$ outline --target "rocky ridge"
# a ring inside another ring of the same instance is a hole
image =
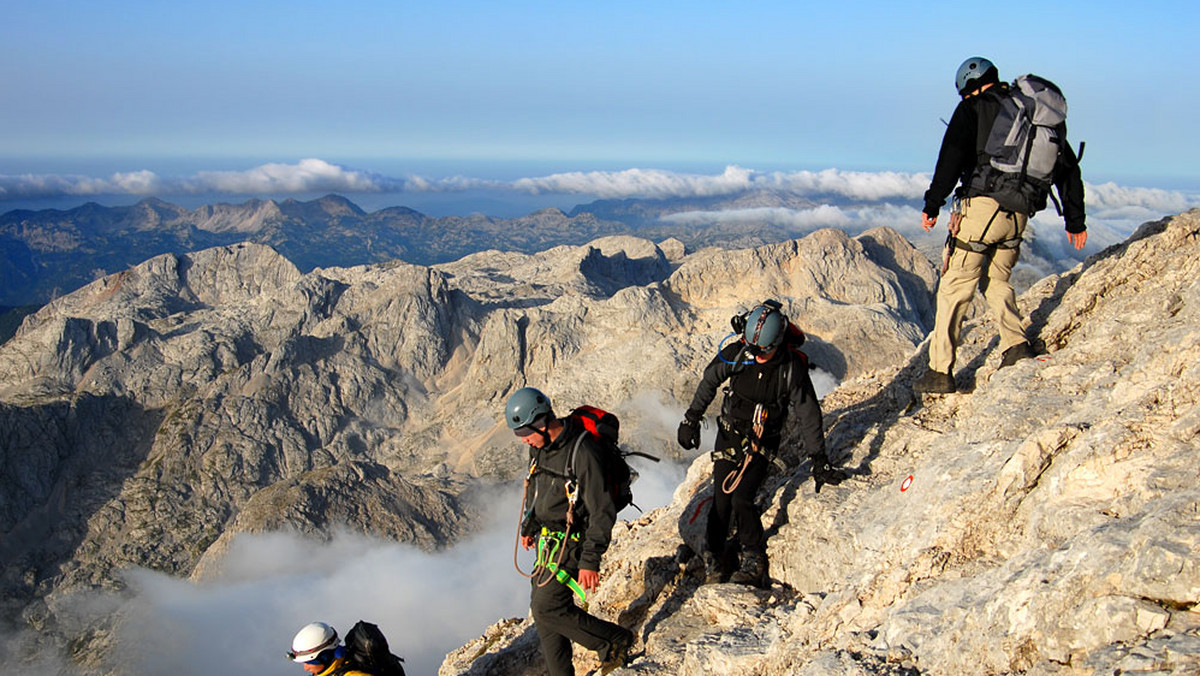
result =
[[[396,262],[350,268],[320,268],[306,273],[263,244],[236,244],[185,255],[164,254],[57,299],[32,315],[0,350],[0,579],[5,617],[55,637],[57,601],[77,590],[121,587],[120,570],[135,565],[177,576],[202,575],[238,533],[286,529],[324,538],[335,526],[437,548],[465,533],[474,509],[470,490],[482,482],[505,481],[523,470],[523,462],[496,416],[508,394],[526,384],[537,384],[559,401],[626,402],[650,392],[668,402],[685,398],[735,312],[766,296],[780,297],[809,333],[813,357],[837,377],[855,377],[912,350],[928,328],[933,267],[896,233],[881,228],[853,239],[834,230],[751,250],[686,254],[680,244],[618,237],[531,254],[488,252],[433,268]],[[658,456],[675,452],[649,420],[622,410],[623,420]],[[88,641],[78,636],[58,636],[78,647]]]
[[[1195,461],[1200,425],[1200,211],[1144,225],[1128,242],[1102,252],[1068,273],[1044,279],[1019,299],[1042,355],[999,371],[996,338],[985,317],[967,323],[957,376],[960,393],[914,399],[909,385],[923,370],[924,348],[891,365],[856,372],[823,402],[830,449],[855,476],[815,495],[804,463],[770,480],[764,495],[773,583],[768,591],[733,585],[699,586],[698,551],[711,466],[707,458],[697,458],[671,505],[617,527],[592,610],[637,632],[634,661],[612,674],[1026,674],[1037,675],[1200,674],[1200,472]],[[439,676],[536,674],[540,658],[530,619],[500,621],[478,639],[447,657]],[[582,674],[596,666],[593,654],[578,650],[576,663]]]

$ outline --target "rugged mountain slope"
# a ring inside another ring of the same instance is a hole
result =
[[[648,393],[667,401],[686,396],[736,311],[766,296],[779,296],[811,335],[814,357],[836,375],[854,377],[892,356],[909,354],[927,329],[932,266],[894,233],[882,229],[853,240],[837,230],[744,252],[707,251],[683,258],[677,241],[662,246],[627,236],[529,254],[489,252],[433,268],[396,262],[356,268],[321,268],[306,274],[267,246],[241,243],[181,256],[163,255],[56,300],[33,315],[0,351],[0,554],[5,615],[52,634],[56,600],[73,590],[119,585],[119,569],[137,565],[183,577],[203,569],[238,532],[286,529],[322,536],[337,526],[439,548],[465,531],[474,506],[465,496],[477,483],[511,478],[524,468],[497,416],[508,394],[527,383],[542,387],[558,401],[618,404]],[[639,410],[620,410],[629,430],[661,455],[674,451]]]
[[[983,319],[969,323],[957,377],[966,392],[914,399],[908,386],[923,369],[924,349],[903,365],[858,374],[823,401],[831,449],[857,476],[814,495],[805,464],[773,479],[765,496],[773,585],[768,592],[732,585],[701,586],[693,552],[699,548],[711,463],[697,459],[670,506],[618,527],[592,608],[636,630],[640,653],[623,674],[1170,674],[1200,674],[1200,411],[1200,211],[1142,227],[1128,242],[1097,255],[1067,274],[1043,280],[1020,299],[1045,355],[998,372],[995,334]],[[439,674],[504,676],[537,672],[536,636],[528,619],[499,622],[477,641],[448,657]],[[593,655],[579,650],[577,667],[595,666]]]
[[[191,210],[152,198],[127,207],[106,207],[92,203],[72,210],[12,211],[0,216],[0,303],[17,304],[40,302],[72,291],[108,272],[120,271],[162,253],[182,254],[220,245],[249,242],[269,245],[307,272],[317,267],[350,266],[400,259],[421,265],[449,261],[479,250],[481,242],[532,253],[557,244],[582,244],[595,238],[628,230],[623,224],[600,220],[589,214],[569,217],[554,208],[513,219],[497,219],[484,216],[433,218],[400,206],[367,213],[343,197],[330,195],[310,202],[253,200],[237,205],[215,204]]]

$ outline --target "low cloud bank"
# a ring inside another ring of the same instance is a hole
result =
[[[544,177],[519,179],[512,184],[515,188],[533,193],[559,193],[592,195],[602,198],[656,198],[721,196],[756,190],[773,190],[806,195],[832,195],[858,200],[878,200],[892,198],[915,198],[921,196],[930,181],[927,174],[849,172],[831,169],[821,171],[775,172],[760,172],[730,164],[720,175],[691,174],[649,169],[631,169],[614,172],[580,172],[557,174]]]
[[[283,657],[295,632],[311,621],[326,621],[344,635],[359,618],[379,624],[395,653],[405,658],[408,674],[434,674],[447,653],[482,634],[487,627],[504,618],[527,616],[529,583],[514,570],[512,556],[520,498],[519,485],[489,488],[469,498],[484,501],[493,520],[481,526],[481,532],[442,552],[428,553],[408,545],[352,533],[337,533],[326,543],[286,533],[242,535],[235,538],[216,575],[197,583],[138,568],[125,572],[126,591],[119,595],[97,591],[84,593],[57,605],[63,628],[83,629],[108,617],[119,618],[105,666],[117,673],[192,676],[220,673],[295,676],[304,672]],[[645,511],[668,503],[686,468],[675,462],[650,463],[632,459],[642,475],[634,487],[638,503]],[[71,674],[76,668],[49,655],[40,656],[23,674]],[[520,564],[526,572],[532,567],[532,554],[521,551]],[[637,510],[628,507],[621,518],[638,518]]]
[[[669,224],[696,226],[717,226],[759,222],[771,225],[781,226],[793,231],[804,232],[827,227],[843,229],[857,232],[880,226],[892,227],[908,234],[916,234],[920,230],[920,209],[911,206],[886,204],[851,207],[824,205],[801,209],[793,209],[782,207],[766,207],[741,209],[684,211],[663,216],[660,220]]]
[[[404,657],[410,673],[435,673],[445,654],[481,634],[486,627],[504,617],[523,617],[527,611],[528,584],[512,568],[513,523],[520,501],[515,487],[494,496],[496,520],[476,536],[443,552],[427,553],[408,545],[352,534],[336,534],[328,544],[289,534],[242,535],[235,539],[217,577],[193,583],[144,570],[132,570],[125,576],[134,598],[122,608],[112,658],[124,673],[208,674],[216,666],[224,673],[297,675],[302,671],[283,657],[296,630],[312,621],[327,621],[343,636],[359,618],[374,622],[384,631],[394,652]]]
[[[687,198],[732,195],[755,190],[772,190],[804,196],[827,196],[856,201],[920,200],[931,179],[927,173],[845,171],[831,168],[820,171],[765,172],[730,164],[720,174],[700,174],[641,168],[612,171],[570,172],[505,181],[458,176],[435,179],[418,176],[391,177],[315,159],[305,159],[293,164],[271,163],[240,171],[202,171],[188,177],[165,177],[145,169],[101,177],[49,174],[0,175],[0,200],[71,196],[202,194],[262,195],[329,191],[349,193],[409,193],[478,190],[518,191],[533,194],[573,194],[603,198]],[[1088,206],[1102,211],[1132,208],[1174,213],[1200,206],[1200,196],[1154,188],[1128,187],[1110,183],[1087,185]]]

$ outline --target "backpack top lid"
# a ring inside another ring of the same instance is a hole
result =
[[[1060,88],[1050,81],[1033,74],[1026,74],[1015,79],[1010,90],[1018,92],[1033,102],[1031,120],[1032,124],[1040,126],[1055,126],[1065,121],[1067,116],[1067,102]]]
[[[616,415],[599,408],[588,405],[581,405],[571,411],[571,416],[577,419],[589,433],[598,438],[616,444],[619,437],[619,427],[620,421]]]
[[[359,620],[346,635],[347,661],[354,669],[364,671],[376,676],[406,676],[402,665],[403,659],[392,654],[386,638],[377,625]]]

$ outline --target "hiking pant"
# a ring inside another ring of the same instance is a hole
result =
[[[1019,247],[1007,248],[992,247],[981,253],[957,248],[952,251],[947,270],[939,283],[936,299],[936,318],[929,349],[929,369],[952,375],[964,314],[973,297],[976,286],[980,287],[999,328],[1001,351],[1027,341],[1017,307],[1014,290],[1009,282],[1011,272],[1019,257]],[[957,240],[995,244],[1022,237],[1028,220],[1026,215],[1002,211],[993,199],[980,196],[963,200],[961,224]]]
[[[713,485],[714,497],[707,524],[707,548],[719,558],[723,555],[731,524],[737,527],[737,538],[742,550],[765,552],[765,541],[760,512],[755,502],[756,495],[767,475],[771,462],[761,455],[752,455],[752,459],[732,493],[726,493],[722,486],[732,484],[734,480],[730,475],[738,473],[742,466],[741,457],[737,461],[715,457],[713,469]],[[724,483],[729,477],[729,484]]]
[[[553,579],[541,587],[538,583],[545,578],[541,575],[535,575],[532,585],[530,608],[550,676],[571,676],[575,674],[572,656],[572,641],[599,653],[601,660],[607,659],[610,646],[619,638],[632,636],[630,631],[618,625],[590,615],[575,604],[573,592],[565,585]],[[578,564],[581,546],[578,541],[568,540],[562,566],[573,578],[578,578]]]

